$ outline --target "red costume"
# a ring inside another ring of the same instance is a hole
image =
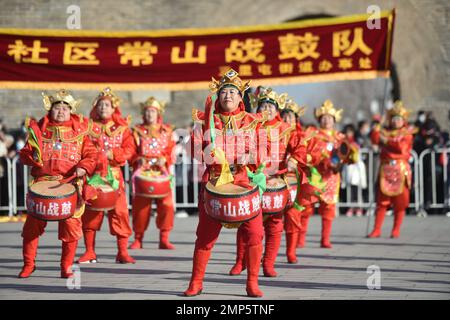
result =
[[[286,155],[293,150],[288,151],[288,144],[291,133],[295,128],[282,121],[277,110],[276,116],[262,125],[266,130],[267,140],[271,147],[271,154],[264,160],[266,164],[265,174],[269,177],[279,177],[284,178],[284,174],[287,172],[286,161]],[[276,277],[277,275],[274,266],[280,245],[283,229],[283,216],[284,212],[265,216],[263,222],[265,234],[265,247],[263,259],[263,272],[265,277]],[[236,263],[230,271],[230,275],[239,275],[245,268],[244,260],[245,248],[243,229],[239,229],[236,240],[237,244],[237,250]],[[279,96],[269,88],[259,92],[257,99],[259,106],[264,102],[270,103],[277,108],[284,108],[285,98],[285,93]]]
[[[142,107],[144,112],[146,108],[153,108],[159,113],[157,123],[150,125],[145,123],[137,126],[133,129],[133,134],[137,148],[131,162],[135,170],[140,169],[147,170],[155,166],[158,160],[164,162],[164,170],[169,173],[169,168],[173,162],[172,151],[176,143],[172,139],[172,127],[162,123],[162,113],[165,107],[151,96]],[[173,227],[174,221],[174,206],[172,192],[169,195],[163,198],[154,199],[157,206],[157,214],[156,223],[157,227],[160,231],[160,236],[159,249],[174,249],[174,247],[169,241],[169,234]],[[132,204],[133,230],[135,233],[135,242],[129,247],[132,249],[141,249],[144,233],[148,226],[150,221],[152,199],[151,198],[134,195]]]
[[[303,247],[305,243],[305,237],[307,232],[309,219],[314,212],[314,204],[319,201],[319,213],[322,217],[322,230],[321,247],[326,248],[331,248],[330,237],[333,220],[335,216],[335,205],[338,200],[340,183],[340,174],[336,167],[332,162],[334,153],[340,148],[345,136],[341,133],[334,130],[315,129],[311,128],[304,133],[307,138],[312,137],[317,146],[321,145],[320,149],[322,154],[317,156],[310,160],[317,164],[317,170],[321,177],[321,183],[324,187],[319,196],[300,190],[297,198],[298,204],[304,209],[300,212],[297,208],[291,208],[286,215],[290,217],[285,225],[287,241],[287,254],[288,262],[293,263],[297,263],[296,252],[296,246]],[[334,108],[332,102],[327,99],[321,107],[315,110],[315,115],[318,120],[324,115],[330,115],[334,118],[336,122],[340,120],[342,109],[338,111]],[[353,158],[358,151],[352,149],[348,157]]]
[[[131,131],[128,127],[129,119],[122,119],[117,97],[108,87],[100,93],[100,94],[94,102],[90,115],[91,120],[89,130],[89,135],[98,151],[98,160],[96,172],[101,172],[103,176],[109,165],[115,178],[119,181],[119,194],[116,206],[113,210],[108,211],[108,218],[110,230],[110,234],[117,237],[118,253],[116,257],[116,262],[125,263],[135,263],[134,259],[127,253],[128,239],[132,232],[129,222],[129,214],[125,190],[124,179],[120,167],[125,165],[127,160],[131,158],[134,152],[135,146]],[[82,218],[84,239],[86,248],[86,251],[77,262],[82,263],[97,262],[95,250],[95,239],[96,233],[101,227],[104,216],[104,212],[91,210],[87,208],[85,213]],[[114,110],[112,117],[108,119],[101,119],[97,110],[97,104],[104,99],[109,100]]]
[[[408,112],[403,107],[401,102],[397,102],[387,115],[389,119],[398,116],[404,119],[404,126],[399,129],[381,129],[379,125],[371,133],[371,139],[373,144],[380,145],[381,152],[380,157],[379,183],[377,190],[377,204],[375,225],[372,233],[367,236],[370,238],[376,238],[381,236],[381,229],[387,209],[392,205],[394,210],[394,223],[391,235],[392,238],[398,238],[400,234],[400,228],[408,206],[412,175],[411,169],[408,161],[411,153],[413,142],[413,135],[416,129],[407,125],[407,118]]]
[[[207,98],[205,113],[194,110],[192,120],[203,123],[202,130],[194,130],[193,139],[194,156],[200,161],[210,156],[208,149],[210,143],[204,139],[204,134],[209,132],[211,106],[215,109],[212,120],[217,135],[216,146],[222,149],[228,162],[236,165],[236,172],[233,176],[235,184],[246,187],[250,185],[247,168],[254,173],[261,160],[258,155],[258,143],[251,138],[240,144],[236,142],[237,138],[253,134],[259,130],[264,119],[260,114],[256,115],[245,112],[245,108],[242,100],[234,111],[228,112],[223,111],[218,101],[212,106],[211,96]],[[205,210],[205,206],[203,198],[203,191],[208,181],[221,176],[223,167],[214,156],[214,162],[205,161],[207,167],[202,178],[202,184],[198,199],[199,207],[199,222],[196,233],[197,237],[194,254],[192,275],[189,287],[184,294],[188,296],[198,295],[202,292],[204,274],[212,249],[219,235],[222,224],[208,215]],[[260,298],[263,294],[258,287],[258,274],[260,267],[262,252],[263,227],[262,215],[258,214],[255,218],[241,224],[239,228],[243,230],[242,234],[247,245],[246,250],[246,262],[248,270],[247,277],[247,295]],[[248,83],[243,84],[235,70],[230,70],[218,82],[213,79],[212,90],[220,93],[225,87],[231,86],[242,94],[248,87]],[[253,155],[252,164],[241,165],[239,158],[243,154]]]
[[[37,139],[37,143],[31,143],[29,138],[26,144],[19,154],[22,163],[32,167],[31,172],[35,182],[46,180],[61,180],[76,174],[76,168],[83,168],[89,175],[94,171],[96,164],[96,150],[92,143],[87,136],[87,126],[88,120],[79,115],[71,114],[68,122],[57,122],[51,119],[50,112],[38,122],[34,120],[27,120],[26,126],[31,129]],[[78,241],[82,237],[81,221],[80,217],[83,213],[84,205],[77,210],[74,216],[65,220],[59,221],[58,239],[62,241],[61,270],[61,277],[67,278],[73,275],[70,269],[73,263]],[[20,278],[28,278],[35,269],[35,259],[37,251],[39,237],[44,233],[47,222],[28,215],[22,231],[24,267],[19,275]],[[55,103],[64,103],[70,105],[72,113],[79,103],[64,90],[60,90],[55,96],[44,96],[44,102],[48,111]],[[87,193],[83,190],[84,200],[87,200]]]

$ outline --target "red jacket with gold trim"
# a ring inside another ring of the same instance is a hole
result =
[[[267,114],[253,114],[246,112],[243,103],[233,112],[224,112],[218,111],[218,101],[216,101],[216,110],[213,117],[216,138],[215,145],[223,150],[233,173],[234,179],[234,183],[243,186],[249,186],[249,181],[245,167],[241,165],[243,162],[241,156],[248,157],[246,162],[249,169],[254,172],[263,161],[262,157],[268,153],[270,147],[258,144],[259,139],[258,135],[262,130],[260,131],[262,125],[267,119]],[[205,163],[207,170],[203,173],[202,182],[206,183],[210,178],[219,176],[222,168],[220,164],[216,162],[215,157],[211,157],[212,147],[209,131],[209,121],[204,112],[194,109],[192,115],[193,122],[202,123],[201,127],[197,126],[194,130],[192,140],[192,149],[194,158],[201,163]]]
[[[282,174],[287,171],[287,167],[286,160],[288,153],[292,152],[292,148],[289,148],[289,142],[291,135],[291,133],[295,131],[295,127],[293,127],[279,119],[275,118],[273,120],[265,122],[262,126],[266,131],[267,142],[270,144],[270,154],[267,155],[266,159],[262,159],[266,162],[266,168],[264,172],[269,176],[278,174]]]
[[[142,159],[142,158],[151,161],[154,159],[165,158],[165,166],[167,170],[174,163],[173,150],[175,143],[172,138],[173,130],[171,126],[166,124],[149,125],[141,124],[134,127],[132,131],[136,148],[132,157],[131,162],[136,169],[137,160]],[[151,163],[147,163],[149,166]]]
[[[377,126],[371,133],[371,139],[373,144],[380,145],[381,152],[380,157],[381,161],[380,166],[380,174],[379,187],[383,194],[390,196],[397,196],[403,192],[403,188],[406,182],[407,189],[411,187],[412,172],[408,161],[411,155],[411,151],[413,146],[413,135],[417,129],[411,126],[407,126],[396,130],[390,130]],[[384,136],[387,140],[383,143],[379,137]]]
[[[56,123],[49,120],[48,114],[38,122],[32,119],[26,121],[26,128],[32,128],[37,138],[41,154],[41,159],[37,159],[37,149],[30,144],[30,137],[22,150],[21,148],[19,155],[21,160],[25,165],[32,166],[31,175],[36,178],[47,176],[55,176],[68,177],[75,173],[76,168],[84,168],[89,176],[93,173],[97,162],[97,154],[96,149],[88,137],[88,119],[80,115],[72,114],[69,121],[62,123]]]
[[[109,164],[115,171],[126,164],[126,161],[130,159],[134,154],[135,146],[133,137],[131,131],[128,126],[118,124],[112,120],[104,121],[103,122],[95,121],[91,119],[89,123],[89,136],[98,150],[98,158],[99,158],[96,170],[102,172],[103,176],[107,171],[106,165]],[[112,151],[113,159],[107,159],[107,155],[108,151]]]

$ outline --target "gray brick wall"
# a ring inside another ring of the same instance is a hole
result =
[[[83,29],[126,30],[250,25],[282,22],[302,15],[316,14],[344,15],[362,13],[375,1],[331,0],[287,0],[283,1],[261,0],[257,1],[245,0],[230,0],[226,1],[212,0],[188,1],[177,0],[123,1],[114,0],[97,2],[87,0],[73,1],[50,0],[12,1],[0,0],[0,27],[29,28],[66,28],[66,8],[74,3],[81,7],[81,21]],[[393,60],[397,65],[400,81],[402,97],[408,107],[414,110],[422,109],[433,110],[442,127],[449,128],[450,124],[448,117],[450,98],[450,89],[448,82],[450,71],[450,35],[448,28],[450,17],[450,2],[443,0],[405,0],[401,1],[377,0],[376,2],[384,11],[396,6],[397,18],[394,37]],[[203,107],[206,90],[186,92],[143,91],[139,92],[119,92],[123,100],[123,110],[125,114],[132,114],[135,123],[140,119],[137,103],[144,100],[150,94],[169,102],[166,118],[179,126],[188,125],[192,106]],[[330,98],[347,109],[348,121],[356,121],[357,108],[368,109],[369,99],[382,99],[383,90],[363,82],[357,83],[352,81],[339,84],[333,89],[326,91],[326,95],[306,102],[312,103],[308,115],[311,119],[312,109],[318,101]],[[9,127],[17,127],[25,115],[42,116],[40,92],[33,90],[0,90],[0,116],[7,119]],[[97,91],[73,91],[77,96],[84,99],[83,109],[86,115]]]

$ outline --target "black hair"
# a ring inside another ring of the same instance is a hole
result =
[[[295,117],[298,118],[297,114],[293,111],[289,109],[285,109],[281,111],[280,114],[282,116],[286,114],[290,113],[294,114]]]
[[[63,101],[56,101],[52,103],[51,106],[52,107],[57,104],[63,103],[64,104],[70,107],[70,106],[67,102]]]
[[[358,130],[360,130],[364,124],[368,124],[366,125],[370,126],[370,122],[367,120],[362,120],[358,122]]]
[[[354,125],[352,124],[347,124],[346,126],[345,124],[343,131],[344,133],[348,131],[353,131],[351,132],[356,133],[356,129]]]
[[[242,97],[242,93],[237,86],[236,86],[232,84],[227,84],[223,85],[220,89],[220,90],[217,91],[217,96],[219,96],[221,91],[222,91],[222,89],[229,87],[231,87],[237,89],[240,96]]]

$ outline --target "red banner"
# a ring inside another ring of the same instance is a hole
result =
[[[212,76],[219,77],[229,66],[238,71],[242,79],[253,79],[254,85],[372,78],[389,76],[390,60],[395,12],[381,12],[375,24],[373,16],[365,15],[310,20],[273,25],[211,29],[199,29],[113,32],[105,31],[53,30],[0,29],[0,88],[46,89],[55,88],[89,89],[110,84],[117,89],[157,89],[161,88],[177,90],[206,88]]]

